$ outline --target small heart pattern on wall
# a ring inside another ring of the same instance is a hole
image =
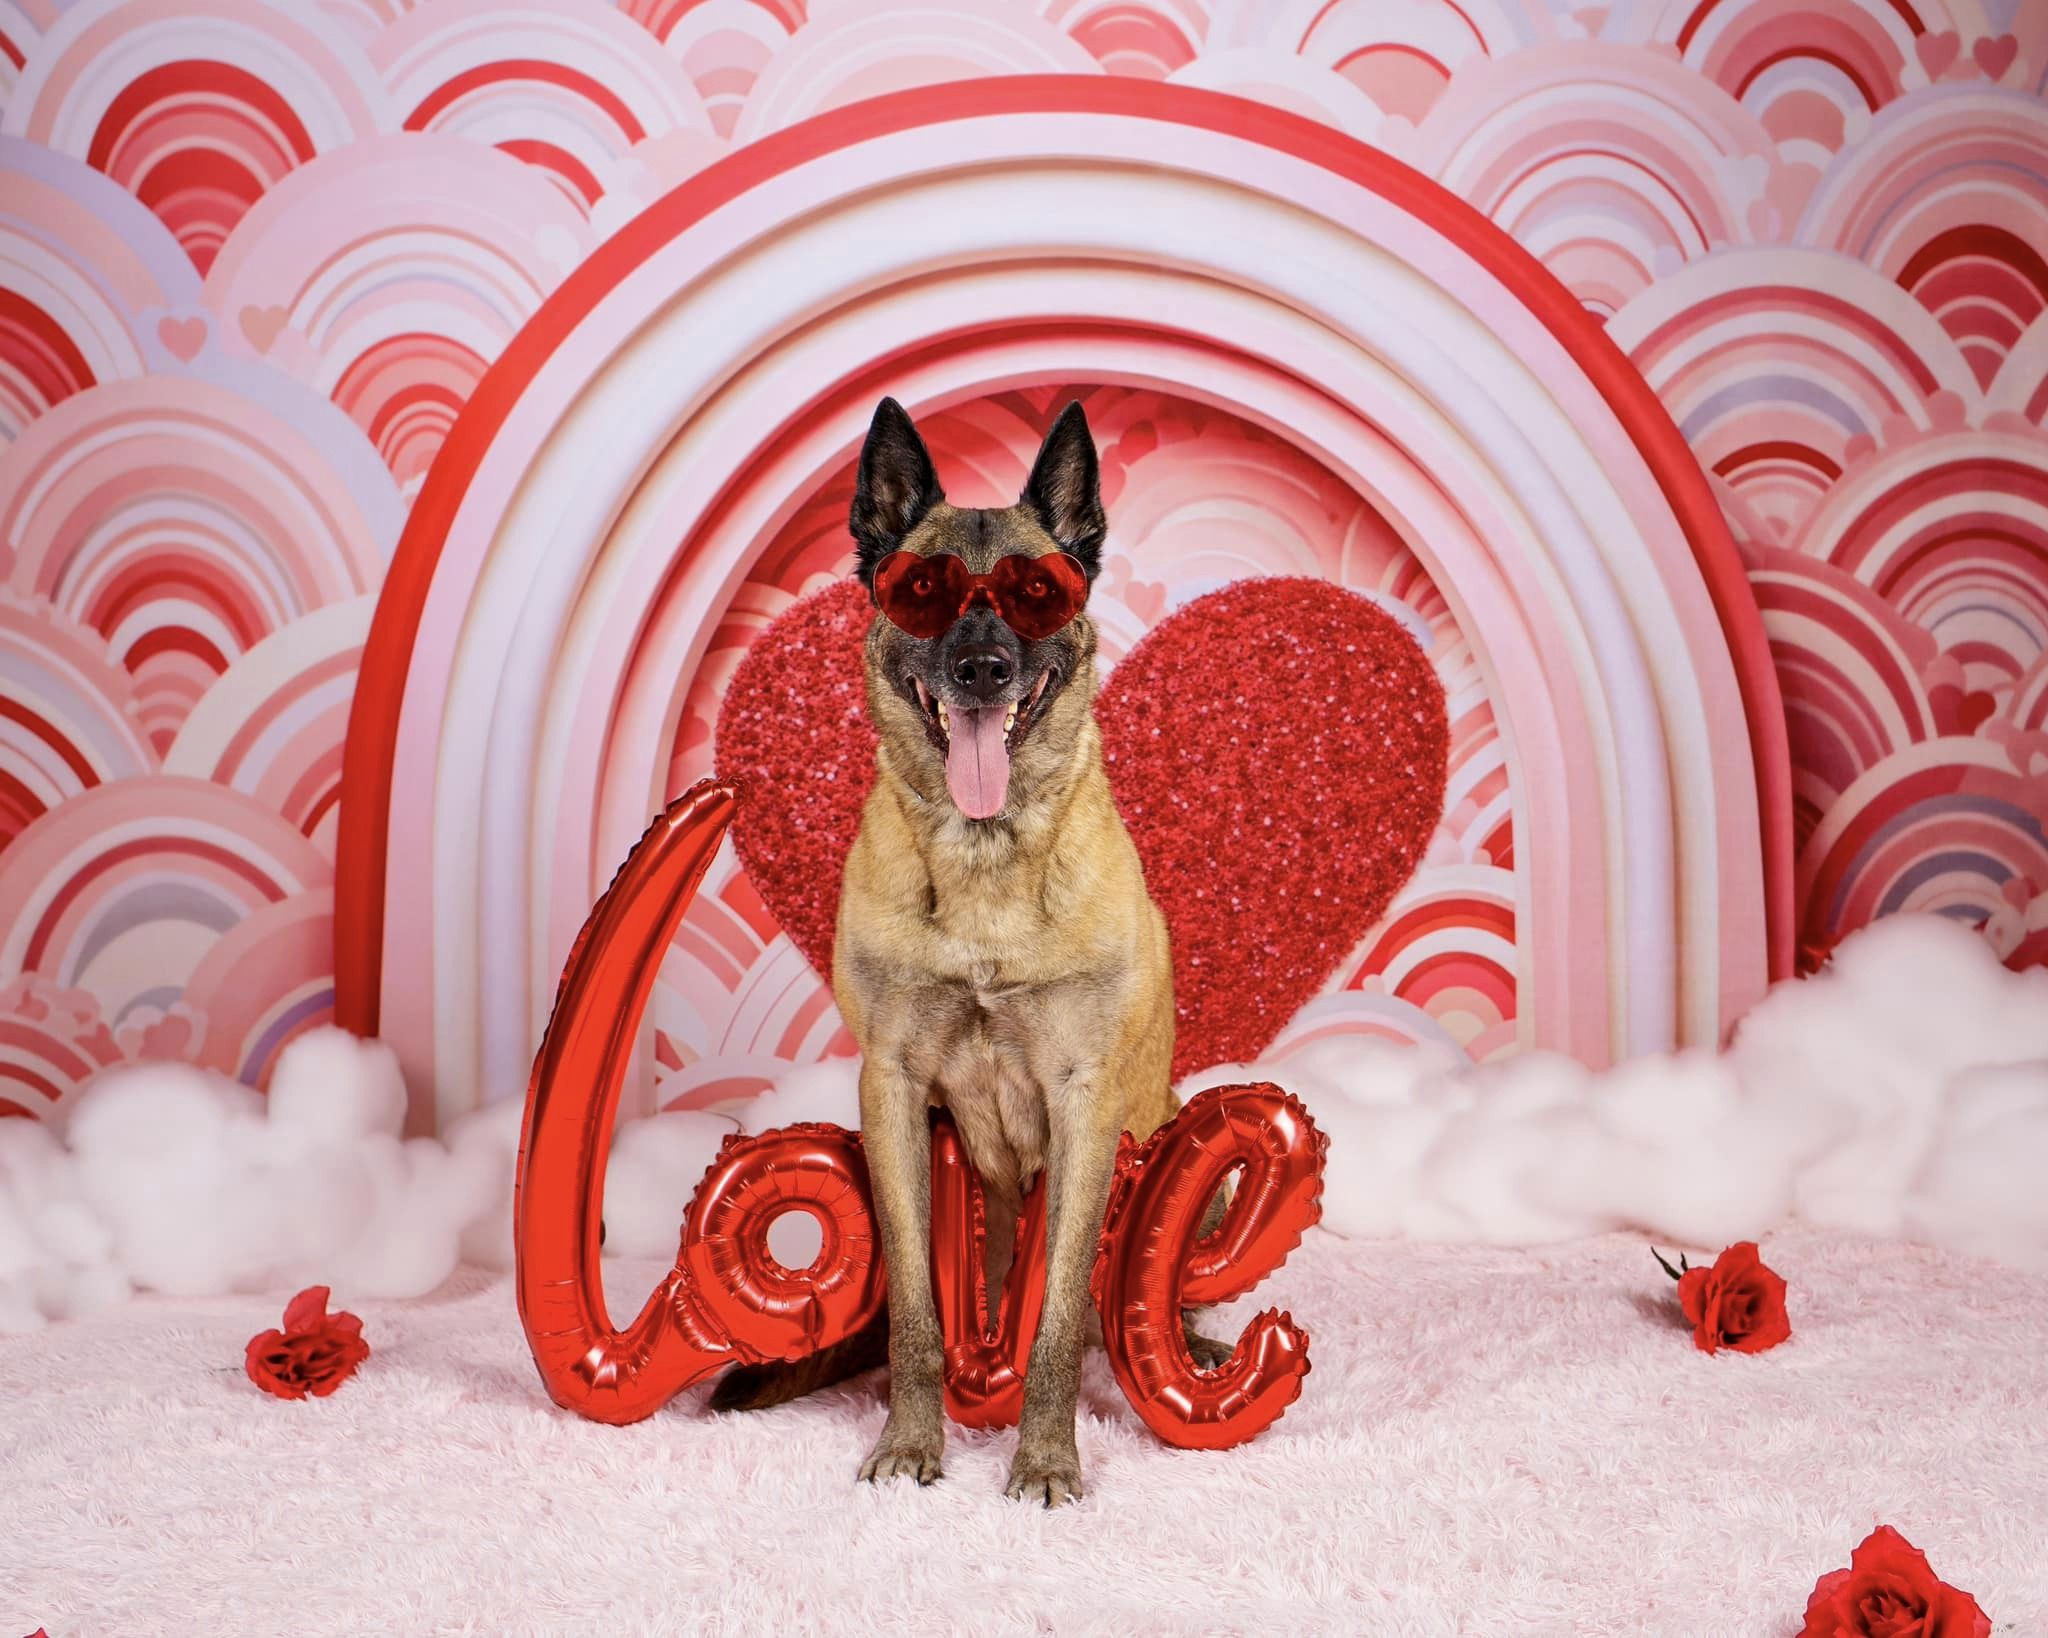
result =
[[[276,305],[262,306],[250,305],[242,308],[239,317],[239,325],[243,334],[259,354],[267,354],[279,335],[288,323],[290,315],[285,307]]]
[[[158,337],[168,351],[182,362],[191,362],[203,347],[207,336],[207,323],[203,317],[193,315],[174,317],[168,315],[159,319],[157,329]]]
[[[1175,1074],[1256,1057],[1378,920],[1417,867],[1442,811],[1450,738],[1442,684],[1412,633],[1372,601],[1322,580],[1279,577],[1243,581],[1196,599],[1160,623],[1113,669],[1096,701],[1109,779],[1172,937],[1177,1013]],[[829,974],[841,875],[874,774],[875,736],[865,714],[862,644],[872,611],[863,588],[849,579],[792,606],[762,633],[736,671],[722,704],[716,738],[717,771],[744,791],[732,836],[743,867],[778,922],[821,974]]]

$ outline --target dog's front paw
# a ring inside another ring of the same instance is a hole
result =
[[[1012,1465],[1005,1493],[1010,1499],[1039,1502],[1050,1509],[1083,1496],[1078,1455],[1073,1447],[1058,1449],[1020,1445]]]
[[[876,1445],[862,1465],[859,1476],[862,1481],[873,1482],[899,1477],[914,1478],[919,1485],[928,1485],[942,1476],[943,1429],[933,1432],[900,1430],[893,1423],[885,1427]]]

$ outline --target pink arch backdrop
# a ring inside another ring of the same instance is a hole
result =
[[[900,92],[797,127],[661,201],[588,261],[481,390],[416,509],[373,631],[351,741],[352,825],[343,829],[343,890],[385,902],[374,1024],[435,1087],[444,1117],[481,1089],[519,1084],[583,911],[665,792],[680,705],[720,617],[783,521],[854,449],[881,380],[917,411],[1008,386],[1089,374],[1227,404],[1313,453],[1362,495],[1432,576],[1471,644],[1519,796],[1515,974],[1528,1038],[1594,1058],[1716,1037],[1765,980],[1763,834],[1741,659],[1762,721],[1777,721],[1761,629],[1718,515],[1661,410],[1577,308],[1482,220],[1402,167],[1299,118],[1198,92],[1018,77],[987,88]],[[818,1013],[817,991],[785,939],[768,939],[729,977],[707,958],[705,924],[664,974],[671,1041],[697,1090],[722,1091],[804,1041],[792,1019]],[[387,767],[388,818],[377,836],[378,776]]]
[[[1478,1056],[1540,1042],[1595,1058],[1714,1035],[1766,980],[1876,914],[1923,907],[1971,921],[2015,963],[2048,955],[2048,319],[2048,23],[2007,0],[1792,10],[1753,0],[1579,10],[1513,5],[1093,6],[949,3],[902,22],[878,7],[280,4],[0,6],[0,624],[0,1108],[42,1114],[102,1062],[185,1055],[259,1083],[283,1041],[339,1011],[399,1043],[429,1117],[517,1091],[568,935],[653,804],[707,766],[718,689],[750,637],[796,596],[842,571],[843,469],[875,395],[894,390],[926,419],[962,497],[1005,499],[1056,390],[1086,394],[1117,486],[1112,567],[1098,598],[1112,657],[1179,601],[1243,573],[1316,572],[1374,594],[1417,630],[1453,699],[1452,800],[1423,870],[1281,1043],[1333,1030],[1445,1039]],[[824,994],[726,859],[672,954],[647,1034],[643,1100],[713,1102],[844,1044]]]

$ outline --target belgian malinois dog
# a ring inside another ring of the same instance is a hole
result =
[[[878,605],[864,649],[867,706],[879,736],[878,775],[845,867],[831,979],[839,1009],[861,1049],[860,1112],[886,1271],[890,1414],[859,1476],[933,1481],[942,1473],[944,1348],[929,1274],[930,1107],[948,1109],[986,1192],[990,1301],[1008,1268],[1021,1197],[1036,1173],[1047,1177],[1046,1290],[1006,1494],[1056,1506],[1083,1494],[1074,1427],[1079,1370],[1093,1315],[1089,1284],[1121,1130],[1141,1139],[1178,1113],[1170,1082],[1174,1013],[1168,934],[1106,780],[1094,713],[1096,632],[1084,609],[1107,535],[1095,447],[1080,402],[1070,402],[1044,440],[1019,501],[1006,509],[948,505],[924,442],[900,404],[882,399],[861,453],[850,519],[858,576]],[[877,1361],[882,1327],[792,1366],[733,1371],[712,1399],[719,1408],[771,1404]],[[1198,1362],[1213,1365],[1230,1350],[1189,1334]]]

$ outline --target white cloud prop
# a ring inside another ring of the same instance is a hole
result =
[[[1297,1093],[1331,1135],[1323,1222],[1342,1236],[1522,1244],[1635,1228],[1705,1249],[1762,1233],[1787,1215],[1879,1235],[1915,1238],[2042,1269],[2048,1262],[2048,969],[2009,973],[1982,938],[1942,918],[1899,915],[1845,939],[1821,974],[1777,987],[1741,1022],[1729,1051],[1637,1058],[1598,1075],[1551,1054],[1529,1053],[1488,1066],[1459,1068],[1418,1050],[1326,1039],[1278,1063],[1215,1067],[1189,1079],[1182,1094],[1242,1079],[1271,1079]]]
[[[1181,1090],[1266,1078],[1297,1092],[1332,1136],[1324,1224],[1339,1235],[1521,1244],[1629,1228],[1709,1251],[1793,1217],[2048,1267],[2048,971],[2008,973],[1982,938],[1936,917],[1892,917],[1846,940],[1822,975],[1778,987],[1744,1020],[1729,1051],[1637,1059],[1601,1074],[1546,1052],[1473,1069],[1425,1051],[1329,1038],[1277,1062],[1212,1068]],[[295,1041],[280,1058],[267,1100],[221,1076],[182,1065],[135,1065],[105,1072],[72,1104],[61,1135],[34,1121],[0,1121],[0,1331],[25,1330],[122,1301],[135,1287],[191,1295],[326,1283],[347,1297],[420,1295],[441,1283],[461,1259],[506,1268],[512,1261],[510,1198],[523,1105],[515,1097],[463,1117],[441,1140],[400,1138],[406,1088],[386,1046],[325,1029]],[[672,1256],[684,1207],[735,1119],[707,1112],[670,1112],[620,1125],[606,1175],[607,1254]],[[811,1119],[857,1125],[857,1065],[841,1060],[792,1070],[742,1112],[748,1132]]]

